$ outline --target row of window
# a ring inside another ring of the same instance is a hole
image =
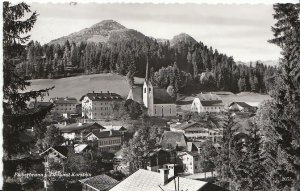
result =
[[[58,107],[65,107],[70,106],[71,108],[71,106],[75,107],[77,105],[75,104],[55,104],[57,108]]]
[[[110,107],[100,107],[101,112],[103,110],[110,110]],[[94,106],[94,110],[100,109],[95,107]]]
[[[114,150],[118,150],[122,147],[120,146],[113,146],[111,147],[103,147],[98,149],[101,151],[107,151]]]
[[[111,115],[111,113],[100,113],[100,116],[106,116]],[[94,113],[94,116],[97,116],[97,113]]]
[[[98,144],[99,142],[99,146],[106,145],[117,144],[121,144],[121,140],[119,139],[115,140],[99,140]]]
[[[62,109],[58,108],[55,108],[56,111],[63,110],[67,111],[68,110],[74,110],[76,108],[68,108],[70,109],[66,108],[60,108]]]
[[[221,107],[204,107],[203,106],[204,110],[208,110],[213,109],[211,110],[216,109],[221,109]]]
[[[162,106],[161,111],[162,109],[162,114],[164,114],[164,111],[167,111],[165,110],[164,109]],[[172,109],[171,106],[169,110],[170,114],[172,113]],[[155,108],[155,114],[157,114],[157,108]]]

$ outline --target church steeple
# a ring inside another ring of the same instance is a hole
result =
[[[148,55],[147,53],[146,60],[147,60],[146,67],[145,81],[147,84],[149,81],[149,66]]]

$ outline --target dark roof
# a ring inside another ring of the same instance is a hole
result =
[[[187,145],[187,151],[192,152],[198,151],[198,149],[196,145],[192,142],[188,142]]]
[[[95,122],[93,123],[84,123],[80,125],[79,123],[75,123],[65,126],[58,126],[59,130],[63,133],[68,133],[81,131],[85,130],[100,129],[105,129],[104,127],[99,124]]]
[[[221,101],[223,100],[215,100],[201,101],[200,99],[202,106],[224,106],[223,102]]]
[[[105,174],[101,174],[101,175],[96,176],[80,180],[79,180],[80,182],[89,186],[93,188],[97,189],[101,191],[105,191],[108,190],[120,182],[116,180]]]
[[[123,135],[121,132],[113,130],[109,130],[111,131],[94,131],[90,132],[93,133],[96,137],[100,139],[100,138],[115,137],[119,137]],[[89,133],[87,136],[90,135]]]
[[[233,102],[228,106],[231,106],[236,103],[237,104],[241,106],[242,107],[248,107],[252,108],[252,106],[244,102]]]
[[[94,101],[109,100],[120,100],[124,99],[118,94],[114,93],[104,93],[100,92],[102,93],[88,93],[85,95],[81,97],[80,101],[81,101],[87,96],[90,100]]]
[[[53,106],[53,103],[51,102],[37,102],[33,101],[31,102],[30,102],[29,106],[30,108],[39,107],[43,107],[47,108]]]
[[[69,153],[70,147],[68,146],[53,146],[55,147],[51,147],[44,151],[45,152],[40,153],[40,155],[45,155],[43,154],[48,153],[49,150],[55,150],[65,157],[67,157]]]
[[[69,152],[69,147],[67,146],[54,146],[53,149],[54,149],[63,155],[67,157]]]
[[[34,136],[34,132],[30,129],[26,129],[24,130],[19,132],[18,135],[18,140],[22,143],[26,144],[27,143],[33,143],[35,139]]]
[[[78,103],[77,99],[73,97],[64,97],[58,98],[60,97],[54,97],[56,98],[51,98],[50,101],[51,101],[55,104],[74,104]]]
[[[156,87],[154,87],[154,104],[164,104],[175,103],[176,100],[169,95],[166,90],[167,89]]]
[[[179,132],[165,131],[162,136],[161,141],[160,143],[163,148],[169,148],[167,147],[172,146],[172,148],[176,148],[176,146],[181,147],[186,147],[187,143],[187,139],[183,133],[181,132]]]

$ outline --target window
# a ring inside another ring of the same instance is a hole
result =
[[[144,88],[144,93],[146,93],[146,88]]]
[[[172,113],[171,106],[170,107],[170,115]]]
[[[151,88],[149,88],[149,94],[151,92]]]

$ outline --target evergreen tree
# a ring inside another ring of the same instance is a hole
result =
[[[284,151],[283,156],[285,157],[286,165],[292,169],[294,173],[292,179],[295,187],[299,189],[300,175],[300,100],[300,84],[299,77],[300,69],[299,65],[300,55],[300,23],[299,19],[300,11],[300,4],[278,4],[274,5],[275,12],[274,17],[277,21],[275,25],[272,29],[274,33],[274,38],[269,41],[279,46],[282,50],[282,57],[277,75],[275,81],[273,89],[270,93],[274,100],[274,104],[272,108],[273,111],[271,117],[271,125],[278,137],[276,139],[280,150]]]
[[[3,5],[3,71],[4,78],[3,95],[4,116],[3,117],[3,133],[5,157],[10,158],[19,153],[19,150],[22,146],[17,138],[17,134],[24,129],[29,128],[40,122],[51,108],[47,108],[43,109],[39,108],[29,109],[27,107],[27,102],[33,99],[36,99],[48,93],[51,88],[37,91],[26,91],[26,87],[30,85],[30,82],[26,81],[26,79],[16,74],[15,65],[26,59],[25,58],[25,44],[31,36],[29,35],[23,36],[31,30],[37,18],[36,12],[34,12],[26,19],[24,19],[24,15],[31,12],[30,8],[27,4],[23,3],[12,5],[8,2],[4,2]],[[25,91],[21,94],[20,91]],[[21,152],[25,153],[24,150]]]

